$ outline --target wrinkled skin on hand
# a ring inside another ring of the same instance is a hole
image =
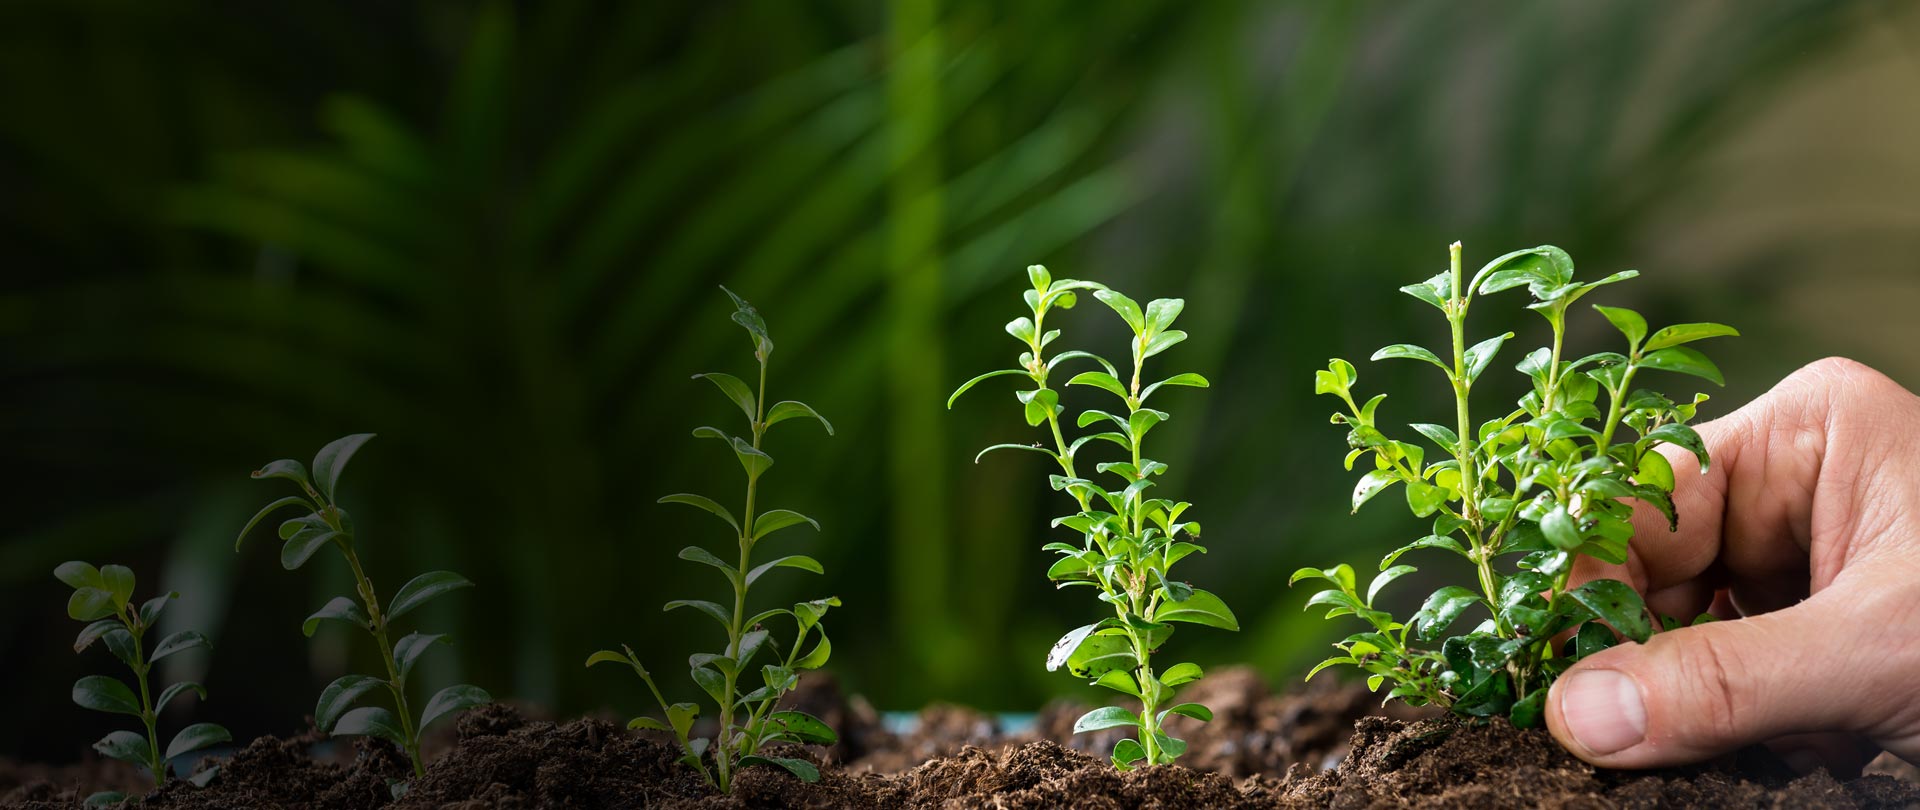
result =
[[[1707,610],[1726,620],[1659,633],[1645,645],[1624,644],[1582,660],[1554,685],[1547,707],[1548,728],[1573,753],[1599,766],[1637,768],[1695,762],[1754,743],[1769,742],[1801,770],[1820,764],[1849,775],[1881,749],[1920,763],[1920,399],[1890,379],[1858,362],[1830,357],[1802,368],[1756,400],[1723,418],[1697,427],[1712,454],[1712,470],[1702,475],[1689,454],[1664,446],[1677,475],[1674,501],[1682,520],[1676,533],[1652,507],[1636,508],[1634,540],[1626,566],[1581,559],[1573,579],[1617,578],[1643,591],[1652,610],[1685,620]]]

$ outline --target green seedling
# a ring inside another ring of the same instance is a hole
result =
[[[339,677],[323,690],[313,713],[316,727],[335,736],[369,736],[390,741],[405,750],[417,777],[425,774],[420,752],[420,735],[429,725],[465,709],[492,701],[490,695],[480,687],[464,684],[451,685],[435,693],[417,716],[410,708],[407,687],[409,673],[420,658],[435,645],[450,643],[448,635],[414,632],[390,642],[393,621],[448,592],[472,586],[472,582],[452,571],[434,571],[419,575],[401,587],[384,608],[355,548],[355,523],[336,500],[340,475],[353,454],[374,434],[354,434],[329,443],[318,452],[310,468],[293,459],[277,460],[252,473],[254,479],[287,479],[299,492],[265,505],[240,532],[236,551],[256,525],[272,513],[291,506],[306,510],[307,514],[280,523],[281,563],[289,572],[303,567],[320,549],[330,546],[340,552],[354,577],[357,598],[337,596],[305,620],[302,630],[310,639],[323,622],[343,622],[371,635],[381,654],[386,677],[352,674]],[[354,706],[364,697],[384,688],[394,707]]]
[[[1627,639],[1640,643],[1673,621],[1652,615],[1632,586],[1613,580],[1596,580],[1569,589],[1569,573],[1580,555],[1624,564],[1634,532],[1629,521],[1635,500],[1655,506],[1675,528],[1674,471],[1657,447],[1672,443],[1693,454],[1704,472],[1710,460],[1701,438],[1688,426],[1705,394],[1684,405],[1635,384],[1643,372],[1677,372],[1724,384],[1720,370],[1689,343],[1738,333],[1730,327],[1708,323],[1680,324],[1651,332],[1641,315],[1616,307],[1594,308],[1626,337],[1626,350],[1563,358],[1567,314],[1574,303],[1596,288],[1638,275],[1628,270],[1591,282],[1575,282],[1573,260],[1561,249],[1545,246],[1502,255],[1466,280],[1458,242],[1451,247],[1451,270],[1401,290],[1442,311],[1450,330],[1451,350],[1443,355],[1408,343],[1385,347],[1373,359],[1409,360],[1436,366],[1453,391],[1455,425],[1412,424],[1439,452],[1430,464],[1424,446],[1387,437],[1377,420],[1383,394],[1360,403],[1352,392],[1356,369],[1338,358],[1316,376],[1316,392],[1337,397],[1345,407],[1331,421],[1348,429],[1347,469],[1369,456],[1372,462],[1352,494],[1353,509],[1400,484],[1414,516],[1433,519],[1430,533],[1386,555],[1363,594],[1349,565],[1297,571],[1292,579],[1330,582],[1307,603],[1328,608],[1327,618],[1355,615],[1371,627],[1334,645],[1340,652],[1314,669],[1346,664],[1369,672],[1369,687],[1393,684],[1388,698],[1443,707],[1466,717],[1507,716],[1519,727],[1538,725],[1550,684],[1576,660]],[[1516,367],[1532,384],[1515,408],[1475,425],[1468,396],[1512,333],[1467,344],[1467,315],[1477,296],[1525,286],[1551,329],[1551,344],[1526,355]],[[1416,569],[1396,561],[1414,549],[1439,549],[1465,559],[1475,576],[1475,584],[1440,587],[1404,624],[1375,604],[1384,587]],[[1469,633],[1449,635],[1450,628],[1471,609],[1487,617]]]
[[[1157,299],[1142,307],[1128,297],[1095,282],[1053,278],[1044,266],[1028,267],[1032,288],[1022,293],[1032,316],[1016,318],[1005,330],[1023,345],[1018,367],[987,372],[959,386],[947,405],[981,381],[1000,376],[1022,377],[1033,386],[1016,394],[1029,427],[1045,427],[1050,444],[998,444],[981,451],[1020,450],[1046,455],[1060,467],[1049,483],[1072,497],[1079,511],[1052,521],[1077,533],[1080,544],[1050,543],[1043,548],[1061,555],[1047,573],[1057,587],[1090,586],[1115,615],[1066,633],[1051,649],[1045,664],[1140,700],[1140,712],[1114,707],[1099,708],[1076,720],[1075,733],[1126,727],[1136,735],[1117,742],[1110,757],[1118,769],[1171,762],[1186,751],[1186,743],[1165,733],[1162,725],[1170,713],[1210,722],[1212,711],[1196,702],[1165,707],[1177,686],[1202,678],[1200,666],[1182,662],[1157,673],[1151,658],[1182,622],[1237,631],[1237,619],[1218,596],[1172,577],[1172,567],[1190,554],[1206,551],[1198,543],[1200,523],[1181,520],[1192,504],[1147,496],[1168,466],[1143,455],[1143,443],[1150,430],[1171,416],[1146,404],[1154,394],[1169,386],[1209,387],[1201,374],[1182,373],[1142,386],[1144,362],[1185,339],[1186,333],[1170,327],[1185,305],[1181,299]],[[1120,316],[1131,331],[1131,368],[1126,375],[1105,359],[1085,351],[1066,351],[1047,358],[1045,351],[1062,333],[1045,328],[1048,314],[1075,306],[1080,291],[1088,291]],[[1109,392],[1123,407],[1113,410],[1087,409],[1073,421],[1078,428],[1096,430],[1069,441],[1060,425],[1066,413],[1048,379],[1060,364],[1079,360],[1099,366],[1071,377],[1066,384]],[[1112,490],[1081,476],[1089,443],[1113,445],[1120,459],[1092,464],[1094,472],[1113,479]]]
[[[163,750],[157,728],[158,716],[177,697],[191,691],[205,701],[208,692],[198,683],[184,681],[167,686],[153,698],[152,666],[166,657],[197,648],[212,648],[209,640],[200,632],[185,630],[164,637],[149,652],[145,641],[166,605],[179,594],[169,592],[134,606],[135,574],[120,564],[97,568],[85,562],[69,561],[55,568],[54,576],[75,590],[68,601],[68,614],[73,619],[88,623],[75,640],[74,651],[79,654],[100,641],[133,672],[138,688],[137,695],[119,679],[99,675],[85,676],[74,683],[71,697],[79,706],[101,712],[138,717],[146,733],[124,730],[111,732],[93,745],[100,754],[144,767],[152,776],[158,788],[171,778],[170,762],[183,755],[233,739],[224,727],[211,723],[196,723],[180,729]],[[101,792],[88,797],[88,806],[114,804],[127,798],[118,792]],[[191,778],[194,784],[204,785],[216,772],[210,768]]]
[[[820,621],[829,608],[842,604],[834,596],[747,615],[749,588],[765,574],[785,567],[824,575],[822,564],[807,555],[781,556],[755,564],[753,554],[760,543],[779,530],[805,523],[819,530],[817,521],[789,509],[760,509],[760,481],[773,462],[762,444],[771,427],[794,418],[817,420],[830,436],[833,426],[808,405],[793,400],[767,405],[767,368],[773,347],[763,317],[747,302],[723,287],[737,308],[731,318],[749,333],[758,367],[758,384],[754,387],[726,373],[701,373],[694,378],[708,380],[745,415],[750,438],[735,436],[713,427],[696,427],[693,436],[718,440],[738,461],[745,473],[744,507],[738,516],[712,499],[693,494],[667,495],[659,503],[687,505],[706,511],[725,523],[733,542],[735,563],[696,545],[681,549],[679,558],[717,570],[731,586],[731,605],[691,599],[667,602],[665,612],[687,607],[718,622],[727,634],[723,652],[694,654],[689,660],[691,678],[717,707],[717,733],[711,740],[689,736],[701,709],[694,703],[668,703],[639,657],[627,645],[619,652],[604,650],[591,655],[585,664],[616,663],[630,667],[647,686],[663,710],[666,722],[645,715],[632,719],[628,728],[672,731],[683,750],[681,762],[700,772],[710,786],[728,794],[740,768],[757,764],[778,766],[809,783],[821,778],[817,768],[808,760],[760,754],[765,746],[778,742],[830,745],[838,741],[835,732],[817,718],[799,711],[774,711],[779,699],[798,684],[798,671],[821,668],[827,661],[832,648]],[[781,643],[763,623],[785,615],[795,622],[791,644]],[[761,654],[773,659],[758,669],[760,685],[749,688],[753,660]]]

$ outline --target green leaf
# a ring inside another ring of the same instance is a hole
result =
[[[310,522],[302,523],[283,545],[281,552],[281,563],[284,569],[291,571],[299,569],[322,547],[338,538],[340,534],[325,525],[325,523],[316,518]]]
[[[817,574],[824,574],[824,567],[815,559],[802,555],[792,555],[776,559],[757,566],[750,571],[746,579],[746,584],[750,585],[767,572],[775,568],[782,567],[794,568],[811,572]]]
[[[836,596],[794,604],[792,612],[797,617],[801,633],[814,627],[826,613],[830,607],[838,607],[842,603]]]
[[[207,692],[200,684],[188,681],[174,683],[163,690],[154,704],[154,712],[158,714],[162,713],[172,700],[179,695],[188,691],[194,691],[202,701],[207,700]]]
[[[1172,737],[1157,729],[1153,734],[1155,740],[1161,751],[1163,762],[1170,762],[1185,753],[1188,746],[1184,741]]]
[[[645,716],[631,718],[626,727],[629,730],[647,730],[670,731],[670,727],[662,721]]]
[[[693,379],[706,379],[713,383],[720,391],[740,408],[749,422],[755,421],[758,414],[755,394],[749,386],[738,378],[729,374],[713,372],[693,375]]]
[[[139,607],[138,615],[141,623],[149,627],[153,626],[158,616],[167,603],[179,596],[178,592],[170,592],[152,598],[148,600]]]
[[[627,654],[608,650],[603,650],[592,653],[583,666],[590,667],[602,663],[617,663],[633,667],[639,672],[644,673],[644,668],[639,665],[636,659]]]
[[[1484,599],[1478,594],[1461,586],[1451,585],[1442,588],[1433,593],[1408,624],[1418,629],[1421,639],[1430,641],[1437,639],[1464,611],[1475,604],[1483,603]]]
[[[139,733],[124,730],[111,732],[92,745],[93,749],[108,757],[142,766],[150,765],[148,759],[151,754],[147,739]]]
[[[1547,540],[1560,550],[1570,550],[1578,547],[1584,541],[1576,522],[1564,506],[1556,503],[1540,520],[1540,527]]]
[[[1201,666],[1190,663],[1181,663],[1171,667],[1161,674],[1160,679],[1163,685],[1170,687],[1198,680],[1205,676]]]
[[[394,661],[400,677],[404,679],[418,659],[435,643],[449,643],[447,634],[425,634],[415,631],[394,644]]]
[[[1428,535],[1391,552],[1382,559],[1380,566],[1380,570],[1384,571],[1391,567],[1397,559],[1409,551],[1422,548],[1443,548],[1464,557],[1468,555],[1467,549],[1451,537],[1438,535]]]
[[[772,466],[774,462],[768,454],[754,447],[748,442],[738,437],[731,437],[731,445],[737,457],[750,480],[756,479]]]
[[[1181,622],[1199,624],[1234,631],[1240,628],[1232,612],[1216,595],[1201,589],[1194,589],[1191,597],[1184,601],[1164,604],[1153,618],[1159,622]]]
[[[167,636],[157,645],[149,659],[149,663],[158,661],[173,654],[195,648],[202,648],[211,649],[213,644],[202,634],[195,631],[180,631]]]
[[[195,723],[184,728],[175,735],[167,747],[164,758],[171,760],[184,754],[199,750],[217,743],[232,741],[232,736],[224,727],[211,723]]]
[[[669,495],[661,498],[656,502],[664,504],[675,503],[691,506],[704,510],[721,518],[735,531],[736,535],[740,532],[740,526],[738,521],[725,507],[710,499],[699,495],[683,493]]]
[[[1159,718],[1163,722],[1167,714],[1175,714],[1185,716],[1205,722],[1212,722],[1213,714],[1209,708],[1201,704],[1188,702],[1176,705],[1162,712]]]
[[[755,519],[752,537],[756,541],[765,536],[781,529],[803,523],[810,524],[817,532],[820,528],[818,521],[793,511],[784,509],[773,509],[763,513]]]
[[[1535,296],[1540,297],[1548,291],[1567,284],[1573,276],[1574,266],[1570,256],[1557,247],[1544,245],[1538,247],[1515,251],[1496,258],[1476,273],[1474,286],[1481,293],[1492,293],[1527,284]]]
[[[1141,696],[1138,682],[1132,673],[1126,670],[1115,669],[1104,672],[1095,680],[1093,685],[1100,686],[1137,697]]]
[[[323,447],[315,457],[312,467],[315,486],[329,503],[335,500],[334,492],[339,476],[358,449],[376,434],[367,433],[350,435],[334,441]]]
[[[130,667],[136,667],[140,665],[141,652],[131,633],[124,629],[116,629],[106,633],[103,638],[108,648],[114,656]]]
[[[1131,769],[1134,763],[1146,758],[1147,754],[1141,743],[1132,738],[1126,738],[1116,742],[1111,753],[1111,760],[1117,769],[1124,772]]]
[[[1116,291],[1108,289],[1095,290],[1094,296],[1119,314],[1136,335],[1146,332],[1146,324],[1143,312],[1137,303],[1132,299]]]
[[[987,454],[996,450],[1020,450],[1039,453],[1057,459],[1057,455],[1052,451],[1036,445],[1007,443],[1003,443],[990,446],[980,451],[973,460],[976,464]]]
[[[1446,302],[1451,296],[1451,271],[1444,271],[1418,284],[1403,286],[1399,290],[1444,311],[1446,307]]]
[[[1638,347],[1647,334],[1647,324],[1643,317],[1637,313],[1628,309],[1595,305],[1594,308],[1627,337],[1630,346]],[[1648,346],[1649,349],[1661,347]]]
[[[299,461],[292,459],[281,459],[269,463],[258,470],[251,473],[251,477],[255,479],[266,479],[277,478],[292,481],[299,485],[304,490],[310,486],[310,482],[307,467]]]
[[[1644,644],[1654,630],[1640,595],[1630,586],[1618,581],[1602,579],[1591,581],[1567,592],[1568,596],[1604,620],[1622,635]]]
[[[270,503],[257,512],[245,525],[236,538],[235,551],[239,551],[247,535],[265,518],[270,514],[286,506],[299,505],[310,508],[314,506],[302,496],[286,496]]]
[[[676,600],[668,603],[663,607],[663,611],[670,611],[682,607],[692,607],[710,616],[731,632],[732,627],[730,611],[716,603],[702,600]]]
[[[1710,466],[1710,457],[1702,439],[1694,429],[1686,425],[1675,423],[1669,423],[1652,430],[1642,438],[1651,442],[1664,442],[1676,445],[1691,452],[1699,461],[1701,473],[1706,473]]]
[[[76,590],[70,595],[67,610],[69,617],[79,621],[92,621],[116,614],[112,595],[104,589],[93,587],[83,587]]]
[[[700,712],[699,708],[696,704],[683,702],[671,705],[664,711],[669,721],[678,735],[683,738],[687,736]]]
[[[828,660],[831,653],[831,642],[821,630],[819,642],[812,651],[794,663],[794,669],[820,669]]]
[[[765,425],[770,426],[792,418],[801,417],[810,417],[818,421],[829,436],[834,435],[834,429],[830,422],[809,405],[796,401],[782,401],[774,405],[769,411]]]
[[[1211,387],[1209,381],[1200,374],[1188,372],[1176,375],[1152,384],[1143,389],[1140,399],[1143,403],[1159,388],[1170,385],[1203,388]]]
[[[1355,487],[1352,498],[1352,510],[1355,514],[1362,505],[1399,480],[1398,475],[1392,470],[1373,470],[1365,474]]]
[[[1670,493],[1674,490],[1675,482],[1673,469],[1662,453],[1649,448],[1641,457],[1634,479],[1637,484]]]
[[[1544,716],[1544,705],[1549,689],[1543,686],[1536,689],[1527,696],[1516,703],[1510,710],[1510,720],[1516,728],[1532,728],[1539,727]]]
[[[1446,489],[1420,480],[1415,480],[1407,482],[1406,495],[1409,508],[1416,517],[1425,518],[1430,516],[1448,501],[1449,493]]]
[[[105,590],[106,586],[99,570],[90,564],[80,561],[70,561],[57,566],[53,575],[62,582],[75,589],[90,587]]]
[[[1451,369],[1446,365],[1430,350],[1411,344],[1395,344],[1383,348],[1374,353],[1370,359],[1376,361],[1387,359],[1409,359],[1422,360],[1430,363],[1451,375]]]
[[[838,736],[829,726],[819,719],[807,713],[798,711],[780,711],[769,715],[768,721],[774,723],[800,742],[821,745],[832,745],[838,742]]]
[[[806,783],[814,783],[819,781],[820,775],[816,766],[807,760],[795,758],[755,755],[740,757],[739,763],[743,766],[758,765],[770,765],[782,768]]]
[[[1334,583],[1343,591],[1352,592],[1357,584],[1357,578],[1352,568],[1343,563],[1332,568],[1326,569],[1302,568],[1296,571],[1289,580],[1289,586],[1297,583],[1303,579],[1312,578],[1322,579]]]
[[[387,709],[376,707],[360,707],[347,712],[339,717],[331,732],[333,736],[368,736],[386,740],[404,748],[407,744],[401,725]]]
[[[1076,734],[1110,728],[1123,727],[1139,728],[1140,720],[1137,714],[1121,707],[1107,706],[1088,712],[1076,720],[1072,733]]]
[[[1083,626],[1070,631],[1058,640],[1050,650],[1046,662],[1046,668],[1049,672],[1058,670],[1092,633],[1099,629],[1100,625],[1096,623]]]
[[[73,645],[74,653],[81,653],[107,633],[116,630],[124,632],[123,627],[117,618],[105,618],[91,622],[79,633]]]
[[[1618,640],[1612,629],[1597,621],[1590,621],[1582,624],[1573,641],[1574,659],[1578,660],[1616,645]]]
[[[1145,309],[1144,318],[1151,331],[1163,332],[1169,329],[1174,321],[1183,310],[1185,304],[1184,299],[1172,298],[1163,298],[1150,301]]]
[[[141,716],[143,712],[141,702],[124,683],[110,677],[94,675],[81,678],[75,682],[72,691],[72,699],[78,706],[101,712]]]
[[[735,305],[737,310],[731,316],[732,320],[747,330],[754,340],[756,357],[764,362],[774,348],[764,320],[760,314],[751,304],[722,285],[721,290],[726,293]]]
[[[1385,569],[1375,576],[1368,589],[1366,604],[1371,605],[1381,590],[1393,581],[1407,574],[1413,573],[1418,570],[1412,565],[1399,565]]]
[[[488,692],[476,686],[464,684],[458,684],[443,688],[430,699],[423,711],[417,729],[424,730],[435,722],[452,713],[491,702],[492,698]]]
[[[358,604],[348,597],[340,596],[332,599],[325,605],[306,619],[302,627],[304,634],[311,639],[322,620],[329,620],[343,622],[364,630],[370,629],[370,620],[361,610]]]
[[[419,575],[401,587],[390,603],[387,613],[389,619],[396,618],[442,594],[463,588],[473,587],[473,583],[457,573],[449,571],[433,571]]]
[[[1515,335],[1511,331],[1504,334],[1482,341],[1467,349],[1464,354],[1467,381],[1470,385],[1490,366],[1496,354],[1506,341]]]
[[[1680,346],[1650,352],[1641,357],[1639,367],[1687,374],[1705,379],[1719,385],[1724,385],[1724,379],[1719,369],[1701,353],[1688,347]]]
[[[738,585],[739,574],[734,565],[721,559],[705,549],[698,546],[687,546],[680,551],[678,555],[680,559],[691,561],[709,566],[719,571],[732,583]]]
[[[1104,371],[1089,371],[1078,374],[1067,382],[1067,386],[1084,385],[1095,387],[1110,392],[1123,399],[1130,399],[1130,394],[1126,387],[1114,376]]]
[[[117,607],[125,607],[130,600],[136,583],[135,576],[131,569],[120,565],[105,565],[98,570],[105,590],[110,594],[112,600]]]
[[[960,396],[980,382],[996,377],[1013,375],[1030,376],[1028,371],[1020,369],[1001,369],[978,375],[959,386],[950,396],[947,402],[947,408],[950,409]],[[1055,363],[1061,358],[1056,357]]]
[[[1186,332],[1179,330],[1170,330],[1153,335],[1140,350],[1140,355],[1142,359],[1154,356],[1183,341],[1188,337]]]
[[[1714,323],[1689,323],[1670,326],[1655,332],[1647,342],[1645,349],[1651,351],[1663,349],[1703,339],[1726,336],[1739,336],[1739,332],[1730,326]]]

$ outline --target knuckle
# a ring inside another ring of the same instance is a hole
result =
[[[1839,398],[1872,397],[1883,395],[1890,389],[1905,390],[1885,375],[1864,363],[1846,357],[1830,356],[1809,363],[1789,376],[1788,380],[1830,390]]]

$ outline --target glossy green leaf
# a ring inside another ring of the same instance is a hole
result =
[[[1029,372],[1021,369],[1001,369],[979,375],[967,381],[957,388],[950,396],[947,402],[947,408],[950,409],[960,396],[979,383],[992,378],[1003,376],[1029,376]],[[1056,363],[1059,358],[1055,357]]]
[[[177,653],[196,648],[212,649],[212,643],[202,634],[195,631],[180,631],[167,636],[157,645],[149,658],[149,662],[155,662]]]
[[[752,536],[756,541],[778,530],[803,523],[811,525],[817,532],[820,528],[818,521],[793,511],[784,509],[773,509],[762,513],[755,519]]]
[[[1644,438],[1652,442],[1664,442],[1676,445],[1694,454],[1700,465],[1700,472],[1704,474],[1710,469],[1710,458],[1703,440],[1693,428],[1683,424],[1669,423],[1650,431]]]
[[[676,600],[666,604],[663,608],[664,611],[670,611],[682,607],[692,607],[713,618],[724,628],[732,630],[731,615],[727,608],[713,602],[702,600]]]
[[[143,766],[151,766],[149,759],[151,755],[148,741],[142,734],[123,730],[111,732],[92,745],[93,749],[107,757]]]
[[[335,487],[344,468],[361,446],[376,434],[352,434],[325,445],[317,454],[312,465],[314,484],[324,498],[330,502],[335,500]]]
[[[1357,587],[1357,578],[1352,568],[1344,563],[1328,569],[1303,568],[1296,571],[1291,577],[1289,581],[1290,586],[1304,579],[1313,578],[1323,579],[1337,585],[1341,590],[1351,592]]]
[[[1126,738],[1117,742],[1113,747],[1110,758],[1116,768],[1122,771],[1130,770],[1134,764],[1146,758],[1147,754],[1141,743],[1131,738]]]
[[[1181,715],[1205,722],[1211,722],[1213,718],[1213,712],[1206,706],[1196,703],[1182,703],[1166,709],[1160,716],[1163,721],[1167,714]]]
[[[798,741],[804,743],[822,745],[832,745],[838,742],[838,735],[825,723],[818,718],[804,712],[791,710],[776,712],[768,716],[768,722],[773,723]]]
[[[1572,643],[1574,653],[1573,657],[1578,660],[1617,645],[1617,637],[1611,628],[1597,621],[1590,621],[1581,625]]]
[[[1362,505],[1399,480],[1395,472],[1388,470],[1373,470],[1365,474],[1356,485],[1352,497],[1352,510],[1355,514]]]
[[[1146,324],[1144,314],[1138,304],[1132,299],[1116,291],[1109,289],[1096,290],[1093,296],[1118,313],[1136,335],[1146,331]]]
[[[646,730],[671,731],[670,726],[659,720],[645,716],[631,718],[625,727],[629,730]]]
[[[1237,620],[1231,611],[1216,595],[1201,589],[1194,589],[1192,595],[1184,601],[1163,604],[1154,619],[1160,622],[1181,622],[1199,624],[1234,631],[1240,629]]]
[[[1446,503],[1449,498],[1448,490],[1421,480],[1407,481],[1406,492],[1408,506],[1416,517],[1424,518],[1430,516]]]
[[[1639,365],[1644,368],[1681,373],[1702,378],[1719,385],[1724,385],[1724,379],[1720,370],[1700,352],[1684,346],[1676,346],[1646,353],[1639,361]]]
[[[808,571],[817,574],[825,574],[824,567],[815,559],[802,555],[792,555],[775,559],[757,566],[750,571],[745,582],[750,585],[767,572],[775,568],[784,567]]]
[[[107,589],[100,570],[85,562],[79,561],[70,561],[57,566],[53,575],[62,582],[75,589],[86,588]]]
[[[668,707],[665,711],[669,721],[678,735],[684,738],[691,729],[700,712],[699,707],[692,703],[677,703]]]
[[[1180,386],[1202,388],[1210,387],[1209,381],[1200,374],[1190,372],[1179,374],[1149,385],[1142,390],[1141,398],[1143,402],[1159,389],[1164,386]]]
[[[275,478],[288,480],[297,483],[303,490],[311,485],[307,468],[303,463],[293,459],[281,459],[269,463],[258,470],[251,473],[251,477],[255,479],[271,479]]]
[[[126,714],[140,717],[143,712],[141,702],[123,682],[110,677],[94,675],[81,678],[75,682],[72,691],[72,699],[79,706],[100,712]]]
[[[404,748],[408,744],[401,725],[387,709],[376,707],[360,707],[350,710],[338,718],[331,733],[335,736],[368,736],[389,741]]]
[[[1114,376],[1104,371],[1089,371],[1078,374],[1067,382],[1067,386],[1082,385],[1095,387],[1109,392],[1123,399],[1130,399],[1130,394],[1126,387]]]
[[[1482,596],[1466,588],[1451,584],[1434,592],[1408,623],[1419,631],[1420,638],[1430,641],[1437,639],[1468,607],[1485,602]]]
[[[819,640],[814,649],[794,663],[794,669],[818,669],[824,666],[830,658],[832,647],[830,641],[822,631],[819,636]]]
[[[773,465],[773,459],[767,454],[741,438],[733,437],[731,441],[731,445],[739,461],[750,480],[757,478]]]
[[[1110,706],[1091,710],[1076,720],[1072,733],[1076,734],[1116,727],[1128,727],[1137,728],[1141,725],[1139,715],[1121,707]]]
[[[162,691],[154,704],[154,710],[156,714],[162,713],[174,698],[189,691],[193,692],[203,701],[207,699],[207,692],[200,684],[188,681],[181,681],[170,685]]]
[[[178,598],[179,594],[175,592],[170,592],[153,597],[143,603],[138,610],[138,616],[142,624],[150,627],[154,625],[162,609],[172,600]]]
[[[80,621],[92,621],[116,614],[112,595],[102,588],[90,587],[83,587],[75,590],[69,597],[67,612],[70,618]]]
[[[124,631],[123,627],[117,618],[106,618],[93,621],[81,630],[72,646],[75,653],[83,652],[107,633],[116,630]]]
[[[414,632],[396,642],[394,646],[393,657],[400,676],[403,680],[418,659],[433,645],[437,643],[446,644],[450,643],[448,634],[426,634]]]
[[[1169,668],[1159,676],[1163,684],[1170,687],[1198,680],[1205,676],[1201,666],[1190,663],[1181,663]]]
[[[793,418],[804,417],[809,417],[818,421],[829,436],[835,435],[832,424],[812,407],[804,403],[796,401],[783,401],[776,404],[769,409],[766,424],[770,426]]]
[[[387,611],[388,619],[396,618],[445,593],[463,588],[473,587],[473,583],[457,573],[449,571],[433,571],[418,575],[403,586],[394,596]]]
[[[753,423],[757,418],[757,401],[753,390],[744,382],[733,375],[716,372],[694,374],[692,379],[705,379],[714,384],[725,396],[739,407],[748,421]]]
[[[817,766],[807,760],[794,758],[758,755],[750,755],[739,758],[741,766],[762,765],[770,765],[784,769],[804,782],[810,783],[819,782],[820,776]]]
[[[211,723],[195,723],[182,729],[176,734],[168,745],[164,756],[168,761],[185,754],[203,749],[214,744],[232,741],[232,736],[224,727]]]
[[[1369,586],[1366,599],[1366,604],[1371,605],[1384,587],[1400,577],[1416,572],[1416,567],[1409,565],[1398,565],[1386,569],[1376,575]]]
[[[1544,715],[1544,706],[1548,693],[1546,686],[1535,690],[1524,698],[1516,702],[1510,711],[1510,720],[1516,728],[1535,728],[1541,726]]]
[[[358,604],[348,597],[335,597],[306,619],[302,626],[303,632],[309,638],[313,636],[322,621],[336,621],[348,624],[363,630],[370,629],[370,621]]]
[[[740,530],[740,525],[738,521],[728,509],[714,501],[703,496],[685,493],[680,493],[662,497],[656,502],[664,504],[673,503],[686,505],[701,509],[715,515],[725,521],[738,534]]]
[[[976,455],[974,462],[976,463],[988,453],[998,450],[1020,450],[1039,453],[1052,458],[1058,458],[1054,452],[1036,444],[1023,444],[1003,443],[990,446],[982,450]]]
[[[1562,550],[1571,550],[1580,546],[1584,539],[1580,531],[1576,520],[1569,514],[1564,506],[1556,504],[1540,520],[1540,529],[1550,543]]]
[[[1647,334],[1647,323],[1641,315],[1628,309],[1595,305],[1594,308],[1627,337],[1630,345],[1638,347]],[[1662,347],[1648,345],[1649,350]]]
[[[1395,344],[1383,348],[1375,352],[1370,359],[1376,361],[1387,359],[1410,359],[1426,361],[1451,374],[1451,368],[1445,364],[1431,351],[1422,347],[1410,344]]]
[[[365,675],[350,674],[339,677],[322,690],[314,711],[315,727],[323,731],[329,731],[337,720],[364,694],[388,685],[385,680]]]
[[[240,549],[249,533],[264,519],[272,513],[288,506],[298,505],[311,509],[314,505],[302,496],[286,496],[270,503],[258,511],[245,525],[237,536],[235,546],[236,552]]]
[[[290,571],[299,569],[321,548],[340,537],[338,532],[321,525],[306,524],[301,526],[283,545],[280,558],[283,568]]]
[[[1622,635],[1637,642],[1645,642],[1654,631],[1642,598],[1630,585],[1614,580],[1601,579],[1591,581],[1568,591],[1567,595],[1605,621]]]
[[[1708,338],[1728,336],[1738,336],[1740,333],[1732,327],[1715,323],[1689,323],[1673,325],[1659,330],[1648,339],[1645,350],[1654,351]]]
[[[442,689],[435,693],[423,710],[417,728],[422,730],[452,713],[492,702],[492,698],[488,692],[476,686],[464,684],[456,684]]]
[[[1514,336],[1512,331],[1480,342],[1468,348],[1463,355],[1467,382],[1472,383],[1490,366],[1495,356],[1506,341]]]
[[[1661,453],[1651,449],[1647,452],[1643,453],[1634,477],[1635,482],[1642,486],[1652,487],[1661,491],[1671,493],[1675,486],[1674,472],[1670,464]]]

